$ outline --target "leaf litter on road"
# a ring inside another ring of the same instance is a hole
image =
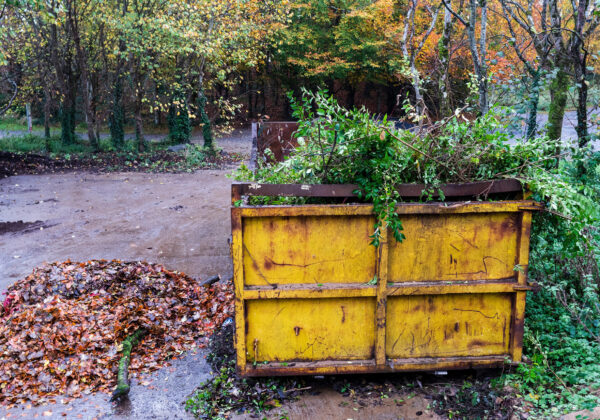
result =
[[[165,365],[171,359],[195,347],[204,347],[208,336],[233,314],[233,292],[230,284],[217,283],[205,288],[184,273],[166,270],[163,266],[144,262],[130,262],[94,260],[81,263],[71,262],[45,264],[33,270],[32,274],[10,286],[0,308],[0,403],[7,405],[30,401],[36,404],[51,402],[53,397],[77,398],[95,392],[111,392],[116,383],[116,374],[120,353],[120,343],[137,329],[144,328],[149,332],[133,351],[129,372],[133,376],[151,372]]]

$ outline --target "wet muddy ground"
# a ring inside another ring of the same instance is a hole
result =
[[[230,234],[230,170],[199,171],[192,174],[167,174],[121,173],[99,174],[76,172],[60,174],[15,176],[0,180],[0,293],[17,280],[29,274],[33,268],[46,261],[83,261],[94,258],[152,261],[164,264],[167,268],[182,271],[201,280],[218,273],[225,281],[231,277],[232,268],[227,240]],[[118,406],[110,403],[106,394],[91,395],[63,406],[59,401],[55,406],[31,407],[23,406],[8,410],[0,407],[0,418],[81,418],[166,419],[191,418],[183,409],[183,402],[199,383],[209,377],[210,369],[204,362],[205,352],[200,350],[195,354],[190,354],[146,379],[134,379],[130,401]],[[249,154],[250,145],[249,132],[245,131],[220,142],[220,146],[229,151]]]
[[[228,242],[230,231],[230,169],[220,170],[203,170],[192,173],[171,174],[149,173],[109,173],[67,172],[62,174],[24,175],[0,179],[0,292],[4,291],[9,284],[26,275],[36,266],[45,261],[61,261],[68,258],[79,261],[97,258],[131,260],[145,260],[163,264],[169,269],[182,271],[191,276],[205,278],[217,274],[226,279],[231,277],[232,270]],[[229,152],[250,154],[251,142],[249,129],[218,141],[218,146]]]
[[[309,419],[332,420],[346,419],[361,420],[436,419],[444,419],[429,408],[431,402],[420,395],[387,395],[382,398],[379,394],[361,398],[356,400],[345,396],[327,386],[323,386],[304,396],[297,401],[285,405],[272,411],[271,418],[284,418]],[[240,416],[231,419],[239,419],[244,418]]]
[[[28,175],[11,177],[0,181],[0,290],[4,290],[9,284],[29,273],[32,268],[46,261],[105,259],[142,260],[164,264],[167,268],[182,271],[192,276],[205,278],[216,273],[227,279],[232,270],[227,240],[230,234],[229,206],[231,181],[226,177],[227,171],[208,170],[189,174],[172,174],[118,173],[105,174],[71,173],[52,175]]]

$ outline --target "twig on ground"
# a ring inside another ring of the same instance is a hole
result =
[[[147,332],[145,329],[138,329],[124,340],[122,344],[122,356],[119,362],[117,386],[112,395],[111,402],[127,396],[130,390],[130,386],[128,376],[128,372],[131,356],[131,352],[134,346],[136,346]]]

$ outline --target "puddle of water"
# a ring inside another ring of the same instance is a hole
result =
[[[41,221],[29,222],[18,221],[14,222],[0,222],[0,235],[12,233],[13,234],[23,234],[38,230],[41,228],[46,228],[51,226]]]

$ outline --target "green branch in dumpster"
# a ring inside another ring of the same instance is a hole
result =
[[[441,188],[442,184],[484,181],[507,178],[516,178],[533,193],[532,199],[546,202],[548,211],[577,220],[585,219],[584,209],[593,205],[587,196],[579,193],[583,187],[565,182],[563,173],[557,162],[567,154],[574,156],[571,150],[555,153],[562,148],[560,142],[543,136],[532,138],[525,142],[511,141],[500,113],[493,111],[472,120],[466,118],[460,109],[450,117],[421,127],[415,131],[398,129],[386,117],[376,118],[364,109],[345,109],[331,96],[324,92],[312,93],[305,90],[301,100],[292,100],[293,115],[298,121],[298,129],[294,134],[299,144],[282,163],[260,158],[254,172],[242,165],[235,175],[236,180],[278,184],[356,184],[358,201],[372,203],[376,219],[370,239],[372,245],[379,247],[384,223],[397,241],[404,240],[402,224],[395,207],[404,200],[394,186],[402,184],[422,184],[427,186],[418,201],[446,200]],[[323,203],[323,198],[291,197],[253,197],[248,198],[249,205],[296,204]],[[474,199],[489,199],[484,193]]]
[[[451,171],[450,167],[431,156],[425,152],[415,147],[409,143],[405,141],[391,132],[389,128],[385,127],[381,134],[381,138],[385,136],[385,134],[392,136],[395,139],[403,144],[407,147],[431,160],[444,167],[448,170]],[[468,180],[459,174],[456,175],[464,182],[468,182]]]

